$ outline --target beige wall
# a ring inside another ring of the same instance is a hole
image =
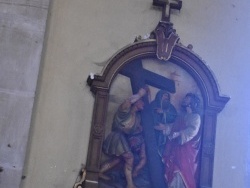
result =
[[[125,0],[121,1],[115,0],[54,0],[51,5],[51,9],[44,54],[44,60],[40,69],[40,76],[33,114],[31,133],[24,174],[26,176],[22,184],[22,188],[68,188],[73,186],[82,163],[85,164],[87,152],[94,98],[86,84],[86,78],[90,72],[100,73],[105,62],[109,58],[118,50],[133,41],[136,35],[143,35],[152,31],[158,23],[161,13],[158,9],[152,7],[152,0]],[[184,45],[193,44],[195,52],[205,60],[214,73],[220,86],[221,94],[228,94],[232,98],[218,118],[213,188],[225,187],[229,188],[248,187],[246,174],[247,154],[250,143],[246,141],[250,130],[250,121],[247,115],[250,110],[247,98],[250,93],[247,85],[250,80],[249,74],[250,44],[250,16],[249,11],[250,1],[246,0],[237,1],[233,0],[208,1],[203,0],[184,0],[181,12],[175,12],[172,17],[172,21]]]

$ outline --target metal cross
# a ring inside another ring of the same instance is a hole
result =
[[[168,0],[164,1],[160,0],[153,0],[153,5],[157,6],[162,7],[162,16],[161,21],[171,22],[170,21],[170,17],[171,11],[172,9],[179,10],[182,8],[182,0]]]

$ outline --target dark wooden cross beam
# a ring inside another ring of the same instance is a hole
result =
[[[165,183],[164,174],[164,166],[161,158],[158,154],[157,144],[155,136],[154,123],[152,115],[152,111],[149,104],[148,97],[143,98],[145,104],[144,109],[141,113],[142,123],[146,147],[147,157],[147,165],[149,169],[149,173],[152,185],[150,187],[155,188],[167,187]],[[135,60],[124,67],[119,73],[126,76],[130,78],[131,84],[132,89],[135,94],[139,89],[143,87],[147,84],[160,89],[166,90],[172,93],[176,92],[175,91],[175,82],[162,76],[147,70],[143,68],[141,60]]]
[[[182,8],[182,0],[164,0],[166,1],[162,0],[153,0],[153,5],[162,7],[162,16],[161,21],[171,22],[170,21],[170,14],[172,9],[179,10]]]
[[[131,82],[132,89],[133,93],[138,92],[138,91],[140,88],[145,86],[146,84],[157,88],[169,91],[171,93],[175,93],[175,85],[174,81],[150,71],[143,68],[141,60],[136,60],[126,65],[119,73],[130,78]]]

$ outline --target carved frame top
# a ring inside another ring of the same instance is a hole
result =
[[[180,44],[175,44],[169,60],[174,63],[180,66],[186,70],[194,77],[198,84],[201,89],[203,96],[205,100],[205,109],[214,110],[218,113],[222,110],[230,98],[226,96],[220,96],[218,86],[212,72],[202,59],[196,54],[191,50],[184,46]],[[151,57],[156,58],[157,47],[157,43],[155,39],[150,39],[144,40],[128,45],[119,51],[112,57],[108,60],[106,67],[105,66],[101,75],[95,75],[94,80],[91,81],[91,91],[95,93],[98,90],[104,90],[108,92],[113,79],[122,67],[131,61],[138,58],[142,58]]]

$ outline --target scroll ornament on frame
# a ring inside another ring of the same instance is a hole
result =
[[[160,21],[153,33],[154,33],[156,38],[157,44],[157,50],[156,54],[158,59],[167,61],[168,60],[170,59],[171,55],[172,52],[175,45],[179,40],[179,36],[175,33],[175,31],[172,27],[173,24],[169,22]]]

